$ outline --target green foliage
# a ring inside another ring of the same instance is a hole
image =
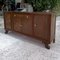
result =
[[[42,11],[47,10],[51,10],[56,6],[57,2],[57,0],[25,0],[25,2],[31,4],[33,7],[35,11]]]
[[[1,0],[0,0],[1,3],[3,1]]]
[[[53,10],[57,13],[55,14],[60,16],[60,0],[57,0],[57,4],[55,9]]]

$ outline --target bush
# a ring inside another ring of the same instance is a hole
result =
[[[25,2],[31,4],[33,7],[34,11],[42,11],[47,10],[51,10],[56,6],[57,2],[57,0],[25,0]]]

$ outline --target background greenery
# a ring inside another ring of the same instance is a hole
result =
[[[60,0],[57,0],[57,4],[56,9],[53,10],[55,11],[57,15],[60,15]]]
[[[52,8],[49,8],[52,9],[54,7],[53,5],[54,5],[55,3],[57,3],[56,7],[53,9],[54,12],[56,12],[57,15],[60,15],[60,0],[58,0],[56,1],[56,0],[25,0],[25,2],[27,2],[31,4],[33,2],[33,4],[35,4],[34,6],[36,6],[35,10],[37,8],[39,8],[39,5],[41,6],[42,3],[41,2],[43,1],[43,6],[41,7],[40,8],[42,8],[40,9],[41,10],[41,9],[44,10],[45,8],[49,9],[48,6],[49,4],[47,2],[51,3],[52,6]],[[38,3],[37,1],[39,1]],[[52,3],[51,1],[53,1]],[[45,4],[45,7],[44,4]],[[39,9],[38,10],[39,11]],[[50,2],[49,1],[50,1]],[[37,3],[36,2],[37,2]],[[35,3],[36,3],[36,4]]]
[[[56,6],[57,2],[57,0],[25,0],[25,2],[31,4],[34,10],[35,12],[35,10],[38,11],[51,10]]]
[[[60,0],[57,0],[57,4],[54,10],[56,12],[57,15],[60,15]],[[31,3],[31,1],[34,1],[34,0],[25,0],[25,1],[29,1],[29,3]],[[15,0],[9,0],[12,1],[13,3],[15,3]],[[0,2],[5,1],[5,0],[0,0]],[[43,1],[46,1],[46,0],[43,0]],[[52,1],[50,0],[50,1]],[[37,0],[38,1],[38,0]],[[47,0],[48,1],[48,0]],[[55,0],[54,0],[55,1]]]

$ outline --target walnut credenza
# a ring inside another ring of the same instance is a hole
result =
[[[5,33],[8,33],[8,31],[13,31],[25,34],[26,35],[34,37],[39,39],[44,43],[46,48],[50,49],[50,46],[49,45],[52,41],[55,42],[55,27],[56,23],[55,14],[50,12],[49,13],[45,12],[30,12],[32,13],[24,12],[15,12],[11,11],[9,12],[5,12],[4,15],[4,23],[5,29]]]

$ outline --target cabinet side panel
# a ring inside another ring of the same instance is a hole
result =
[[[51,28],[50,35],[50,39],[52,42],[55,38],[55,34],[56,30],[55,32],[56,28],[56,18],[55,14],[52,14],[51,17]]]
[[[5,12],[4,15],[4,25],[5,29],[9,29],[10,31],[11,27],[11,13]]]

